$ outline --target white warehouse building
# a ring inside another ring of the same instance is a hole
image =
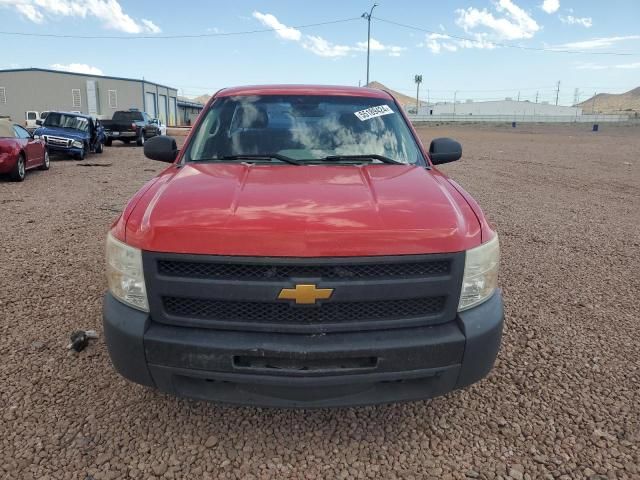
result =
[[[516,101],[508,98],[504,100],[492,101],[479,101],[477,102],[469,100],[462,102],[450,102],[438,103],[420,107],[419,115],[425,115],[436,116],[443,115],[450,116],[455,114],[457,116],[487,116],[498,115],[503,116],[508,115],[519,116],[563,116],[574,117],[582,115],[582,108],[578,107],[573,107],[552,105],[547,102],[538,103],[527,101]]]

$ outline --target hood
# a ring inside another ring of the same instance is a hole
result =
[[[88,138],[88,133],[77,130],[69,129],[67,128],[42,126],[34,131],[34,134],[41,135],[47,135],[56,136],[69,139],[76,140],[82,140]]]
[[[188,164],[181,168],[169,167],[141,197],[126,222],[125,242],[144,250],[181,253],[231,255],[300,257],[389,255],[456,252],[480,245],[480,223],[468,204],[440,172],[413,166],[378,165],[338,166],[315,165],[303,166],[280,165],[209,164]]]

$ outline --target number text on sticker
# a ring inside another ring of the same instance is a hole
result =
[[[379,106],[372,107],[359,111],[353,113],[362,121],[377,117],[395,113],[389,106],[385,105],[381,105]]]

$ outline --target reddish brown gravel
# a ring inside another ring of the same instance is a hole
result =
[[[502,351],[492,375],[472,388],[426,402],[353,409],[301,411],[225,407],[167,396],[124,381],[111,367],[102,335],[80,354],[69,354],[65,348],[71,330],[90,327],[101,333],[101,299],[106,286],[103,273],[104,238],[111,221],[134,192],[163,166],[143,158],[141,148],[114,146],[88,160],[113,164],[105,167],[78,167],[76,161],[54,161],[50,171],[30,173],[22,185],[0,180],[0,461],[0,479],[298,478],[333,479],[511,478],[516,479],[640,478],[640,253],[640,128],[603,125],[599,133],[591,133],[587,125],[497,127],[468,125],[420,127],[422,138],[450,135],[464,142],[464,161],[442,167],[477,199],[500,231],[503,255],[501,282],[504,289],[507,319]]]

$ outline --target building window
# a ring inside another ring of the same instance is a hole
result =
[[[108,90],[108,100],[109,108],[117,109],[117,91],[115,90]]]
[[[6,104],[6,91],[5,87],[0,87],[0,104]]]
[[[81,106],[81,96],[80,89],[72,89],[72,104],[74,108],[80,108]]]

